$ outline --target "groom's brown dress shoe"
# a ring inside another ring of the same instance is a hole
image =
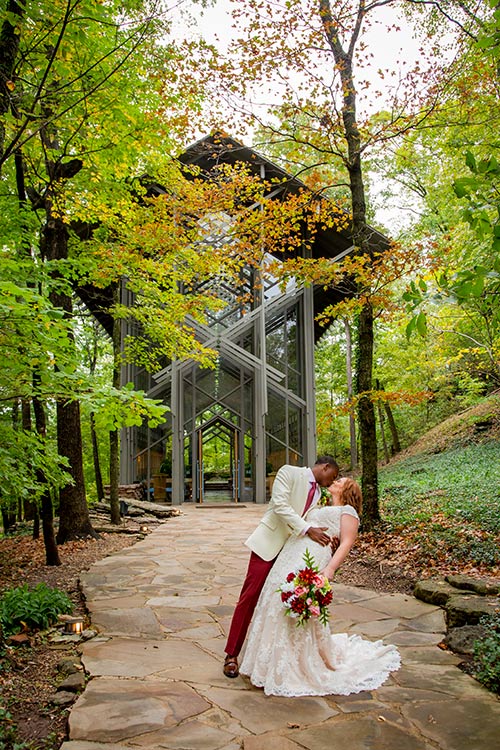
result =
[[[224,662],[223,672],[226,677],[233,678],[237,677],[239,674],[239,669],[238,662],[237,658],[227,655]]]

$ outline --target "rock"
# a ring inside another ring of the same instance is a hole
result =
[[[77,659],[63,659],[57,664],[57,668],[59,672],[65,675],[68,675],[76,673],[83,668]]]
[[[456,589],[444,580],[435,578],[417,581],[415,585],[413,593],[415,597],[425,602],[441,606],[445,605],[451,596],[455,596],[457,593]]]
[[[84,641],[90,640],[98,635],[98,631],[92,628],[86,628],[81,634],[81,639]]]
[[[74,693],[77,692],[85,687],[85,675],[81,672],[77,672],[69,675],[57,688],[57,692],[64,691],[70,692]]]
[[[487,631],[485,627],[481,625],[466,625],[464,626],[451,628],[443,641],[446,646],[454,652],[464,654],[472,655],[474,652],[474,645],[475,641],[480,640],[485,637]]]
[[[31,641],[29,637],[26,633],[20,633],[9,636],[6,640],[7,643],[12,646],[31,645]]]
[[[51,697],[50,702],[54,705],[62,706],[69,705],[73,703],[76,697],[74,693],[69,692],[65,691],[60,691],[62,692],[58,692]]]
[[[457,574],[453,575],[449,575],[445,577],[446,581],[452,586],[458,589],[471,591],[480,595],[498,595],[500,592],[500,583],[495,581],[490,581],[483,579],[476,579],[466,575]]]
[[[474,625],[478,623],[481,617],[494,614],[496,610],[500,607],[500,599],[491,597],[485,597],[472,594],[470,595],[459,595],[451,596],[445,605],[445,609],[447,614],[447,625],[449,629],[466,625]]]
[[[76,633],[72,634],[63,634],[65,635],[54,634],[49,636],[49,640],[51,644],[63,644],[78,643],[81,639],[81,635]]]

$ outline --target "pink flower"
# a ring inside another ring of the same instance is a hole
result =
[[[316,587],[321,588],[325,583],[325,577],[322,575],[316,575],[313,582]]]
[[[309,610],[310,616],[317,617],[319,617],[320,613],[320,607],[316,605],[311,605],[309,608]]]
[[[306,593],[307,591],[307,589],[305,587],[301,586],[297,586],[294,592],[296,596],[300,596]]]

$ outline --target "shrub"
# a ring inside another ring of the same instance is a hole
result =
[[[31,629],[45,629],[55,622],[59,614],[71,612],[73,607],[71,600],[65,593],[57,589],[49,588],[45,583],[40,583],[31,590],[25,585],[6,591],[0,599],[0,622],[2,627],[3,635],[7,636],[20,631],[24,625]]]
[[[500,694],[500,612],[488,617],[482,617],[480,623],[487,627],[489,632],[487,636],[474,644],[474,661],[475,675],[476,679],[493,692]]]

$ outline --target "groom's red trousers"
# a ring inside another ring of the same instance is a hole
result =
[[[233,615],[225,651],[229,656],[238,656],[243,645],[250,622],[262,588],[276,558],[267,562],[251,551],[246,577],[241,590],[240,596]]]

